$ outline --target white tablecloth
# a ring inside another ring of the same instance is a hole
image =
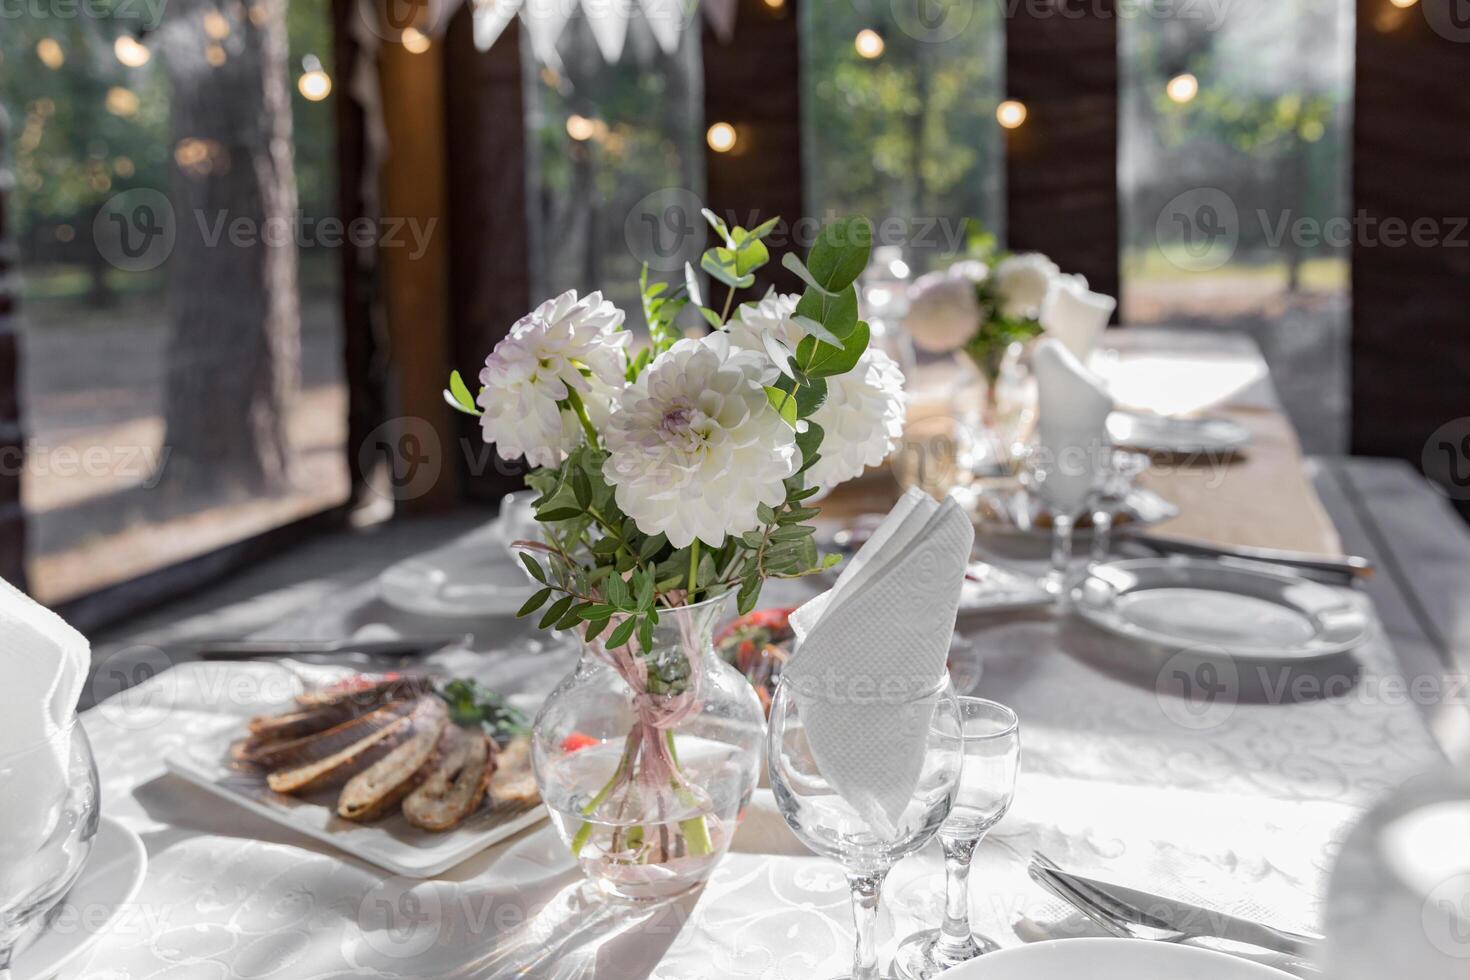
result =
[[[119,928],[105,937],[87,975],[113,978],[384,977],[786,978],[808,980],[845,970],[851,941],[844,882],[837,865],[802,850],[763,791],[753,803],[732,852],[699,897],[635,913],[607,906],[583,885],[554,832],[546,823],[471,860],[436,882],[401,881],[215,798],[164,772],[163,759],[201,734],[240,720],[289,695],[295,676],[277,664],[186,664],[162,673],[83,715],[97,753],[106,811],[142,834],[151,857],[147,881]],[[1155,687],[1162,666],[1140,652],[1049,612],[975,618],[960,624],[973,649],[955,664],[958,685],[1013,705],[1022,718],[1023,772],[1014,809],[980,849],[971,886],[977,926],[1004,946],[1079,930],[1076,920],[1025,878],[1024,861],[1037,848],[1061,863],[1302,929],[1316,928],[1334,849],[1361,806],[1440,758],[1410,697],[1397,693],[1398,664],[1379,634],[1355,654],[1356,683],[1342,697],[1296,703],[1226,704],[1198,715]],[[526,630],[502,623],[471,624],[484,649],[450,655],[440,665],[530,697],[550,689],[572,660],[553,649],[526,656]],[[882,928],[887,945],[940,915],[941,863],[933,848],[899,865],[888,882]],[[424,624],[391,611],[365,585],[278,627],[282,636],[421,629]],[[157,666],[158,654],[134,653]]]

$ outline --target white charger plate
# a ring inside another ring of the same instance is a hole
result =
[[[1245,447],[1251,441],[1251,431],[1243,425],[1224,417],[1177,418],[1157,414],[1115,410],[1107,419],[1107,428],[1110,438],[1117,445],[1150,452],[1162,452],[1174,454],[1233,453]]]
[[[1247,960],[1196,947],[1140,940],[1107,938],[1080,938],[1040,942],[990,953],[940,974],[946,980],[1287,980],[1291,975]]]
[[[225,800],[392,873],[415,878],[435,876],[546,818],[545,806],[497,808],[485,805],[451,831],[436,833],[415,828],[398,812],[369,823],[356,823],[338,817],[335,810],[336,790],[309,797],[292,797],[270,791],[262,774],[239,770],[230,763],[228,752],[231,742],[242,733],[238,721],[212,735],[200,737],[183,750],[163,760],[170,771]]]
[[[1363,611],[1341,591],[1257,564],[1173,556],[1115,561],[1095,567],[1072,591],[1073,610],[1099,628],[1126,638],[1174,649],[1214,649],[1236,657],[1273,661],[1308,660],[1339,655],[1363,642],[1369,625]]]
[[[141,838],[116,820],[103,815],[86,863],[78,879],[40,929],[15,956],[12,966],[13,980],[47,980],[82,962],[83,958],[121,917],[142,886],[147,866],[147,855]]]

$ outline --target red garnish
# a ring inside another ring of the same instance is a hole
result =
[[[579,732],[573,732],[562,741],[562,750],[568,753],[575,752],[588,747],[599,745],[600,740]]]

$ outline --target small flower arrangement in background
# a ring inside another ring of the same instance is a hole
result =
[[[974,362],[988,383],[988,397],[992,399],[1005,357],[1013,344],[1024,343],[1045,332],[1056,335],[1083,360],[1087,358],[1116,306],[1115,299],[1090,291],[1083,276],[1063,273],[1055,263],[1041,253],[1008,253],[996,251],[994,236],[972,225],[967,259],[918,278],[909,289],[910,307],[903,324],[917,348],[934,354],[962,350]]]

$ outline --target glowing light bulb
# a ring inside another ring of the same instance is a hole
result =
[[[38,57],[47,68],[54,70],[58,69],[65,63],[65,54],[59,43],[54,38],[46,37],[37,42],[35,50]]]
[[[151,51],[131,35],[124,34],[118,36],[114,43],[114,52],[117,59],[122,65],[131,68],[141,68],[151,60]]]
[[[1406,9],[1413,6],[1418,0],[1389,0],[1394,6],[1402,9]]]
[[[707,143],[711,149],[718,153],[725,153],[733,149],[738,140],[738,135],[734,126],[727,122],[715,122],[707,131]]]
[[[858,54],[865,59],[871,60],[880,57],[884,52],[886,46],[883,37],[877,32],[871,29],[866,28],[858,32],[854,40],[854,46]]]
[[[203,21],[205,33],[212,39],[217,41],[227,38],[231,32],[229,21],[217,11],[209,11],[204,14]]]
[[[781,10],[785,5],[785,0],[764,0],[765,5],[772,10]]]
[[[1022,125],[1027,117],[1027,108],[1023,103],[1017,100],[1005,100],[998,105],[996,111],[996,117],[999,124],[1005,129],[1015,129]]]
[[[1184,104],[1190,102],[1197,96],[1199,89],[1199,83],[1197,77],[1190,73],[1182,73],[1170,79],[1166,85],[1166,93],[1169,99],[1178,104]]]
[[[412,54],[421,54],[429,50],[432,42],[429,37],[413,27],[408,27],[402,33],[400,39],[404,48]]]
[[[332,80],[323,68],[319,59],[315,55],[307,54],[302,61],[303,73],[298,80],[298,90],[307,101],[320,102],[327,98],[332,90]]]
[[[129,89],[121,87],[113,87],[108,90],[105,100],[105,106],[110,113],[123,118],[135,116],[140,106],[139,97]]]
[[[579,142],[584,142],[592,139],[597,132],[597,126],[595,120],[576,114],[571,114],[566,121],[566,130],[569,137]]]

